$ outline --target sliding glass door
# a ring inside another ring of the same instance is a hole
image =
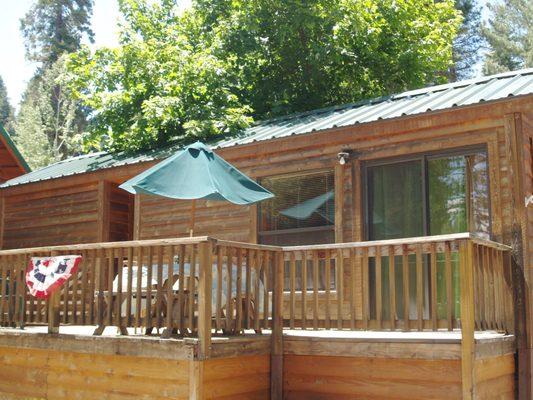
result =
[[[443,154],[424,154],[404,160],[386,160],[370,163],[366,166],[367,239],[374,240],[457,233],[470,231],[487,238],[490,236],[490,216],[487,163],[486,151],[482,149],[477,149]],[[426,284],[424,307],[426,315],[429,308],[429,290],[437,290],[437,309],[440,317],[444,317],[448,302],[452,301],[454,310],[458,315],[459,283],[457,260],[453,258],[453,298],[447,300],[444,282],[444,259],[437,258],[437,288],[431,288]],[[403,314],[402,269],[400,257],[396,257],[395,263],[397,315]],[[413,255],[409,260],[410,301],[413,306],[416,298],[416,282],[415,259]],[[383,292],[383,318],[390,318],[388,290]],[[382,288],[389,288],[388,269],[382,268]],[[424,281],[429,282],[428,264],[430,260],[425,258]],[[369,276],[372,282],[375,278],[374,265],[370,265]],[[370,286],[371,303],[375,305],[375,293]],[[415,307],[411,306],[411,318],[416,318]],[[381,265],[388,265],[388,257],[383,257]],[[375,313],[375,306],[371,307]]]

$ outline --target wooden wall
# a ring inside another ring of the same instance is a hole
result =
[[[121,189],[116,185],[111,185],[109,197],[109,241],[122,241],[133,240],[133,228],[134,206],[134,196]]]
[[[188,399],[189,360],[175,360],[119,355],[93,354],[31,348],[0,347],[0,398],[64,399],[87,399],[92,398],[125,399],[143,398],[156,399]]]
[[[43,246],[67,243],[83,243],[96,241],[98,198],[98,190],[96,182],[87,184],[40,191],[5,197],[3,201],[3,238],[2,249]]]

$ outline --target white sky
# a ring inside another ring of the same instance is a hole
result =
[[[18,108],[19,103],[27,82],[32,76],[36,65],[27,61],[24,56],[24,48],[22,36],[20,32],[20,21],[32,4],[34,0],[0,0],[0,53],[3,58],[0,64],[0,75],[6,84],[11,104]],[[117,22],[120,16],[118,9],[117,0],[95,0],[92,22],[95,35],[95,41],[94,46],[114,46],[117,42]],[[187,7],[191,0],[181,0],[181,7]],[[488,0],[481,0],[482,5]]]

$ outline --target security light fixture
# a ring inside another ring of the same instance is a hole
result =
[[[353,151],[350,149],[344,149],[336,155],[341,165],[345,165],[350,159],[352,156]]]

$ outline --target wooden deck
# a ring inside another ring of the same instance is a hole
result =
[[[249,333],[239,336],[213,337],[210,360],[198,360],[199,343],[197,338],[165,339],[140,335],[117,336],[109,329],[101,336],[93,336],[89,326],[61,327],[59,335],[48,335],[45,328],[7,329],[0,331],[0,398],[70,399],[102,398],[123,399],[137,398],[156,399],[270,399],[271,351],[271,332],[261,334]],[[283,399],[457,399],[462,398],[461,349],[461,331],[424,332],[306,331],[285,329],[283,337]],[[475,333],[475,392],[478,399],[514,399],[514,336],[488,331]]]

